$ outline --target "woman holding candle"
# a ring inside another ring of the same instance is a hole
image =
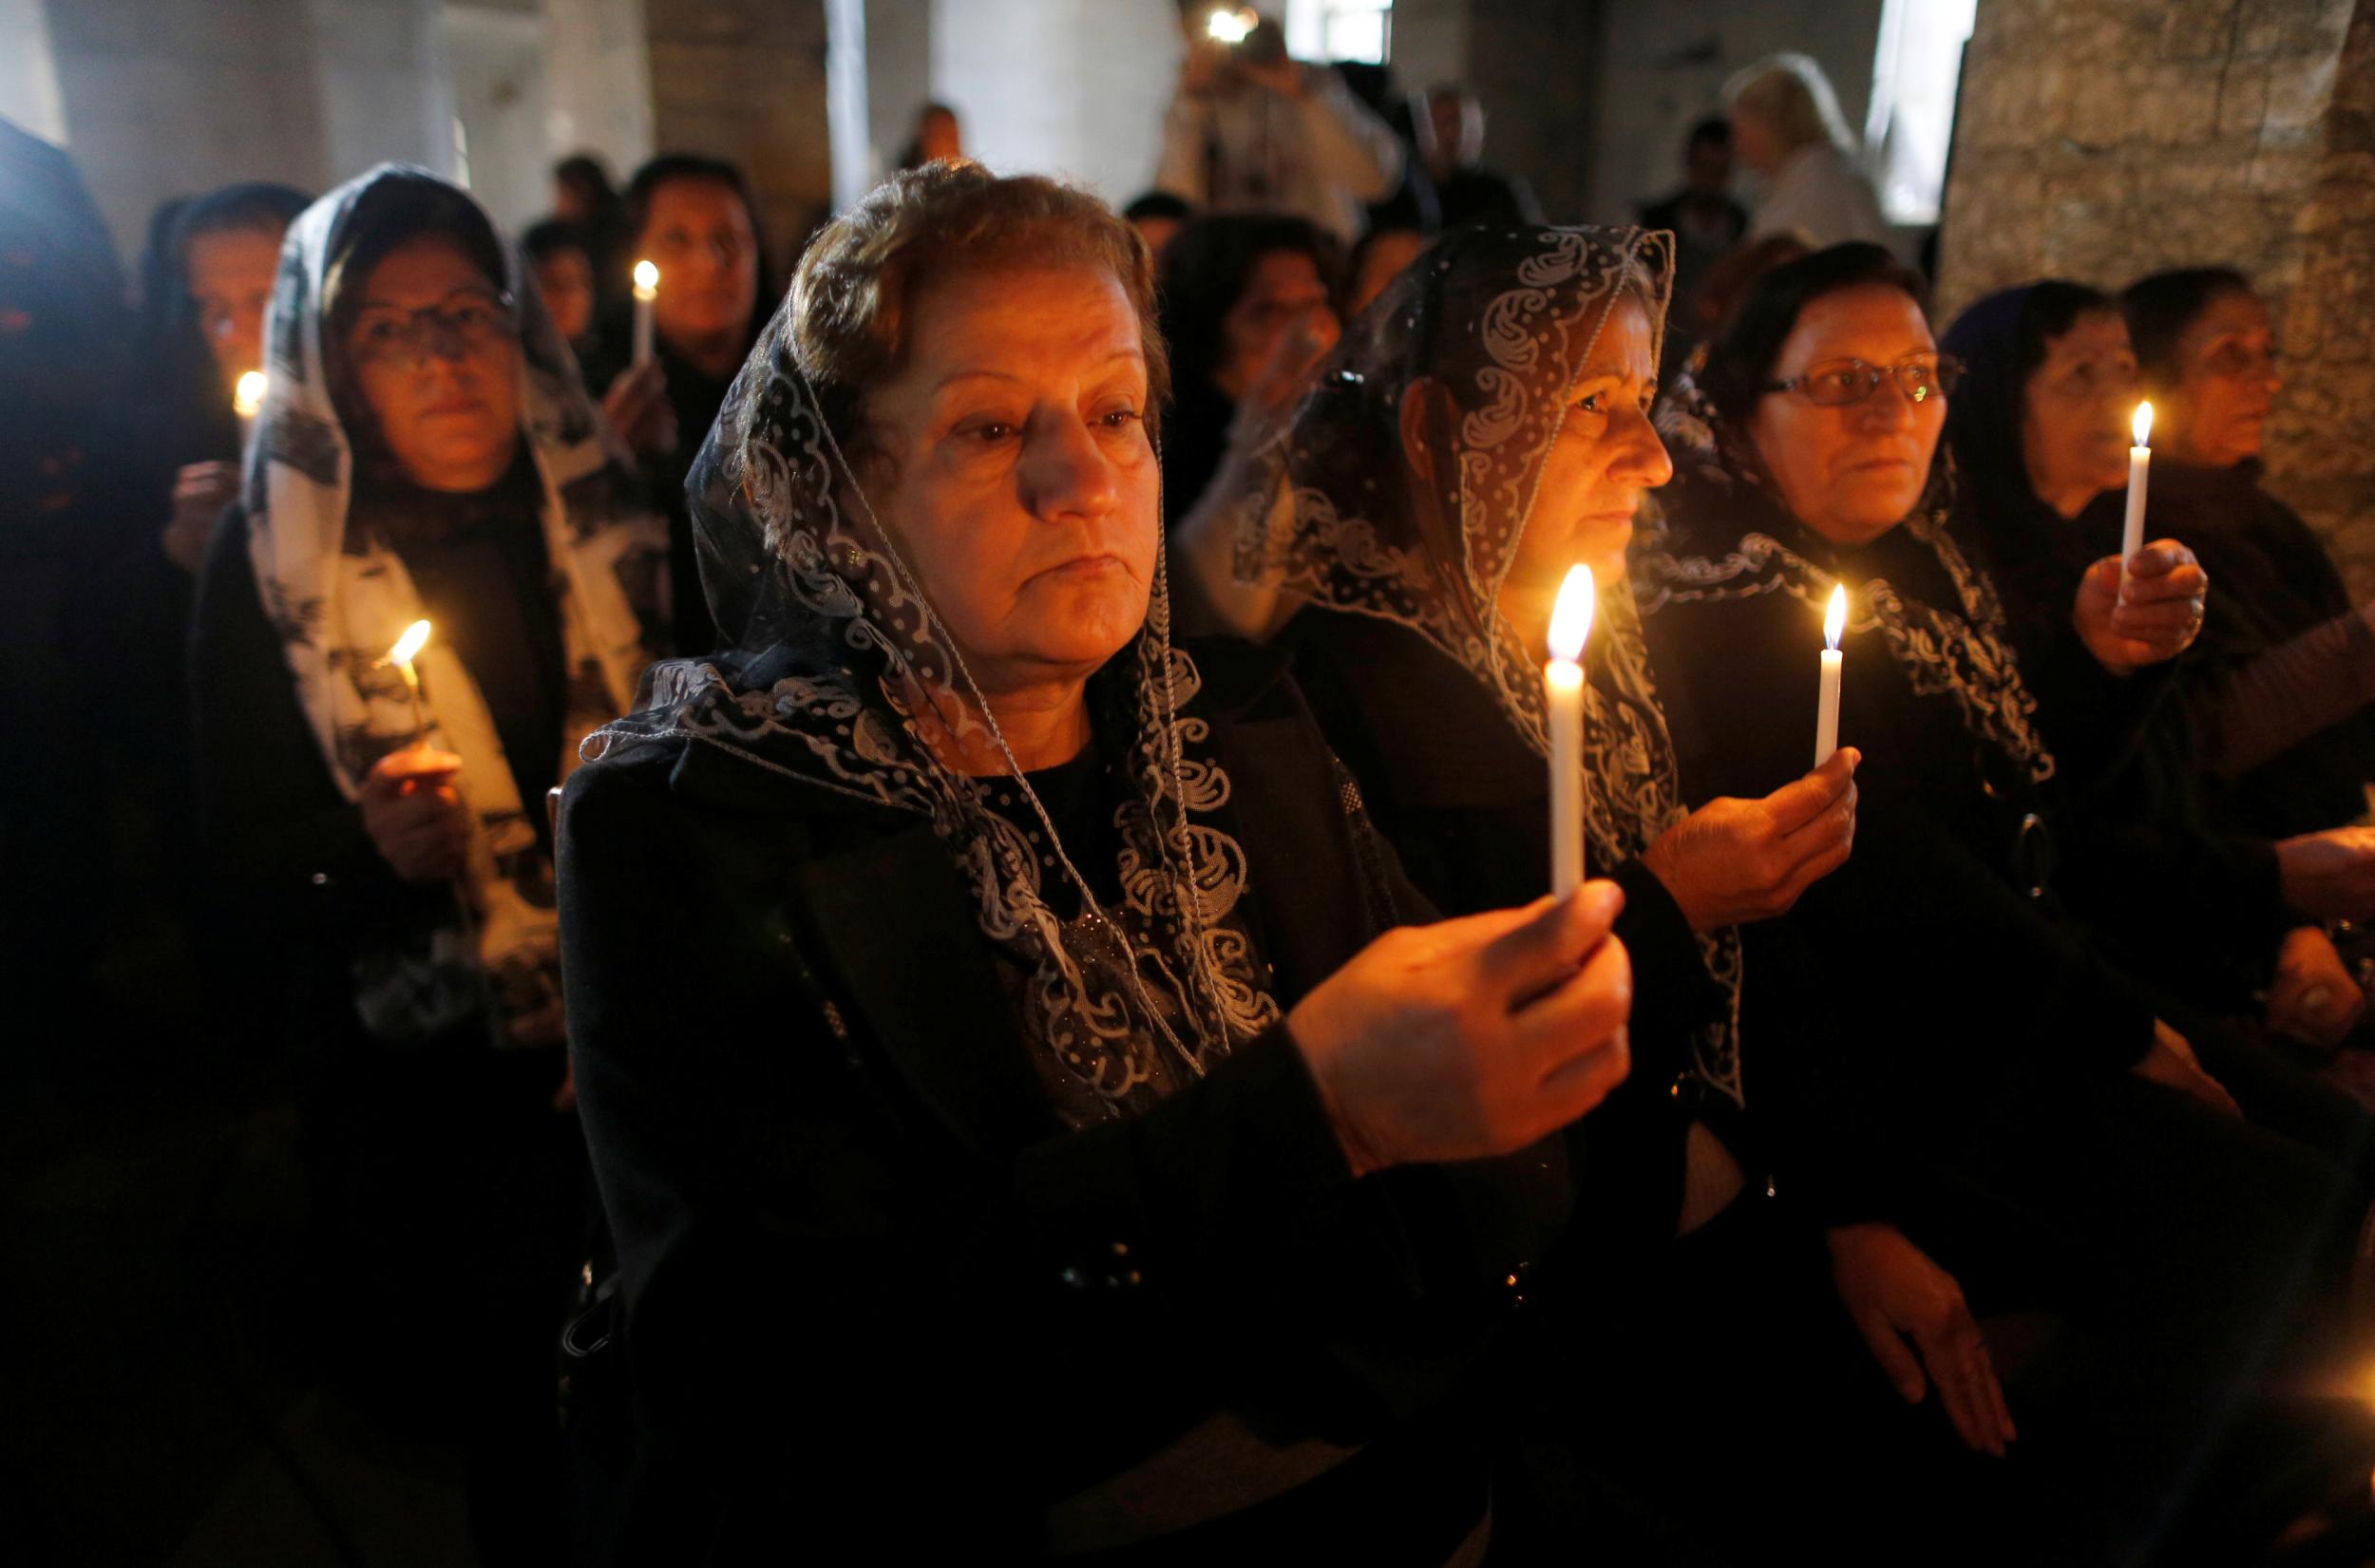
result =
[[[768,314],[770,296],[757,205],[742,171],[729,161],[689,154],[666,154],[649,161],[631,179],[625,196],[629,255],[637,267],[646,262],[650,299],[635,297],[605,331],[599,349],[585,363],[588,384],[606,387],[604,414],[636,458],[656,505],[669,517],[671,590],[669,646],[688,655],[710,651],[717,637],[704,595],[684,486],[692,463]],[[648,333],[649,358],[637,353],[642,334]]]
[[[2375,614],[2356,607],[2323,543],[2292,509],[2263,487],[2259,453],[2281,379],[2275,368],[2272,323],[2245,276],[2227,269],[2204,268],[2156,274],[2129,286],[2122,298],[2146,386],[2159,411],[2156,504],[2216,570],[2223,587],[2214,602],[2185,690],[2221,819],[2237,827],[2281,840],[2361,819],[2375,764]]]
[[[2301,1143],[2240,1120],[2229,1094],[2053,897],[2050,834],[2058,765],[1993,583],[1950,531],[1950,470],[1933,460],[1957,372],[1929,334],[1914,277],[1875,246],[1839,246],[1782,266],[1758,283],[1661,424],[1682,471],[1662,497],[1667,520],[1633,561],[1685,777],[1697,791],[1767,788],[1803,764],[1804,652],[1820,600],[1844,580],[1856,606],[1846,641],[1842,727],[1862,748],[1857,855],[1778,920],[1747,930],[1749,973],[1773,937],[1795,938],[1790,959],[1803,984],[1835,997],[1833,1087],[1861,1109],[1862,1160],[1920,1205],[1906,1229],[1948,1258],[1999,1258],[1974,1284],[1996,1306],[2050,1301],[2098,1354],[2089,1376],[2134,1376],[2138,1389],[2023,1409],[2031,1452],[2089,1455],[2084,1466],[2048,1467],[2068,1555],[2084,1561],[2151,1530],[2170,1476],[2218,1437],[2221,1403],[2251,1377],[2306,1288],[2332,1282],[2366,1203],[2335,1167]]]
[[[1086,193],[944,161],[892,179],[819,236],[695,471],[720,624],[745,628],[745,649],[655,670],[654,699],[570,784],[561,818],[562,909],[582,1105],[621,1266],[619,1343],[635,1384],[638,1456],[615,1544],[624,1561],[756,1560],[790,1529],[820,1558],[988,1559],[1110,1550],[1112,1561],[1266,1560],[1318,1540],[1360,1561],[1468,1562],[1483,1544],[1486,1465],[1443,1404],[1568,1208],[1561,1127],[1601,1099],[1623,1069],[1624,955],[1606,935],[1614,890],[1377,936],[1427,912],[1381,849],[1278,662],[1169,643],[1154,456],[1165,369],[1147,254],[1130,228]]]
[[[1572,1449],[1704,1545],[1739,1551],[1728,1529],[1798,1534],[1814,1505],[1846,1561],[1887,1553],[1856,1529],[1903,1547],[1903,1518],[1868,1515],[1846,1526],[1796,1459],[1894,1476],[1874,1488],[1911,1510],[1925,1490],[1913,1471],[1946,1457],[1870,1372],[1873,1355],[1918,1399],[1934,1386],[1953,1429],[1971,1447],[1999,1454],[2013,1431],[1954,1280],[1880,1219],[1887,1204],[1802,1157],[1832,1133],[1810,1075],[1822,1031],[1781,969],[1742,973],[1737,925],[1780,913],[1848,857],[1854,830],[1853,750],[1770,796],[1684,809],[1664,718],[1624,582],[1633,514],[1672,469],[1648,419],[1666,296],[1667,236],[1628,230],[1548,229],[1462,233],[1431,248],[1358,322],[1233,511],[1190,518],[1187,530],[1241,529],[1248,593],[1206,595],[1244,615],[1246,633],[1275,633],[1379,824],[1424,892],[1446,911],[1483,909],[1539,889],[1557,848],[1563,693],[1573,682],[1555,625],[1571,617],[1573,588],[1596,574],[1604,587],[1583,657],[1581,791],[1589,865],[1627,889],[1620,926],[1636,959],[1635,1075],[1584,1123],[1583,1227],[1538,1282],[1551,1314],[1512,1358],[1511,1416],[1534,1441]],[[1801,654],[1801,746],[1814,735],[1818,633],[1812,627]],[[1675,1488],[1718,1475],[1741,1505],[1709,1520]],[[1623,1365],[1561,1347],[1614,1340],[1640,1352]],[[1850,1218],[1833,1239],[1836,1292],[1823,1289],[1825,1217]],[[1767,1422],[1796,1422],[1796,1443],[1777,1455]],[[1776,1167],[1788,1205],[1759,1200]],[[1761,1311],[1742,1324],[1736,1303],[1753,1294]]]
[[[659,520],[634,509],[631,478],[612,465],[565,349],[485,214],[466,195],[423,172],[385,167],[310,207],[293,228],[268,333],[275,376],[242,500],[217,533],[200,585],[194,655],[202,806],[218,860],[269,902],[290,948],[310,1176],[344,1323],[336,1343],[363,1351],[340,1374],[379,1414],[466,1445],[478,1464],[472,1502],[490,1560],[517,1557],[510,1533],[552,1530],[550,1477],[519,1473],[549,1453],[550,1393],[541,1375],[577,1235],[580,1175],[573,1125],[552,1110],[563,1080],[556,926],[542,796],[573,761],[577,737],[625,708],[646,653],[633,595],[657,576]],[[391,649],[424,617],[434,633],[417,655],[426,740]]]
[[[2191,685],[2190,670],[2116,681],[2076,649],[2068,608],[2090,576],[2108,584],[2105,550],[2117,552],[2135,491],[2117,488],[2129,475],[2124,425],[2137,398],[2135,365],[2117,301],[2082,285],[2050,280],[1991,295],[1969,308],[1944,339],[1970,371],[1949,410],[1946,432],[1966,489],[1957,526],[2001,587],[2024,671],[2076,671],[2058,685],[2037,680],[2041,723],[2053,739],[2072,830],[2062,840],[2062,885],[2073,907],[2118,946],[2124,964],[2201,1007],[2229,1017],[2259,1013],[2253,995],[2266,994],[2266,1021],[2283,1034],[2322,1048],[2336,1045],[2361,1011],[2359,989],[2328,936],[2290,906],[2318,899],[2305,869],[2321,854],[2352,852],[2346,834],[2288,845],[2215,822],[2192,729],[2181,708],[2162,702],[2169,679]],[[2162,487],[2156,516],[2191,515],[2182,478]],[[2161,539],[2153,553],[2193,552],[2176,539]]]

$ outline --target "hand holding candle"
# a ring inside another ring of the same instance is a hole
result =
[[[1817,769],[1836,751],[1843,656],[1840,646],[1846,621],[1846,595],[1843,584],[1835,586],[1826,612],[1824,626],[1826,649],[1822,652],[1818,692],[1817,727],[1814,762]]]
[[[660,274],[655,263],[645,258],[636,262],[634,268],[633,365],[639,367],[649,363],[654,356],[654,312]]]
[[[1585,681],[1582,660],[1596,606],[1596,583],[1588,566],[1577,565],[1568,574],[1555,603],[1547,639],[1550,658],[1545,669],[1547,727],[1549,745],[1551,877],[1553,894],[1563,898],[1579,887],[1585,875],[1583,767]]]
[[[2122,598],[2125,595],[2125,576],[2127,565],[2142,548],[2150,458],[2149,438],[2153,421],[2153,407],[2148,401],[2138,404],[2132,423],[2135,444],[2131,447],[2129,480],[2126,494],[2121,553],[2122,568]]]

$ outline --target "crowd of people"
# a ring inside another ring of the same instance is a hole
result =
[[[1756,66],[1686,139],[1686,183],[1632,227],[1547,226],[1524,182],[1482,163],[1482,107],[1455,85],[1394,102],[1371,80],[1293,62],[1268,23],[1238,44],[1194,41],[1153,189],[1118,212],[1075,187],[967,162],[955,112],[928,104],[901,170],[807,240],[786,285],[733,164],[664,154],[618,190],[591,158],[556,171],[556,216],[514,238],[453,183],[386,165],[321,196],[241,183],[159,213],[133,317],[104,233],[62,154],[0,125],[0,382],[40,388],[0,422],[11,732],[59,738],[10,748],[4,874],[22,1011],[66,1050],[93,922],[74,872],[121,781],[148,792],[217,1031],[285,1041],[323,1270],[344,1316],[328,1373],[388,1424],[457,1448],[488,1563],[1048,1557],[1158,1565],[1323,1548],[1349,1562],[2248,1561],[2366,1480],[2375,1422],[2349,1398],[2375,1165],[2364,922],[2375,918],[2375,628],[2260,462],[2279,374],[2269,310],[2232,269],[2029,283],[1935,322],[1810,61]],[[1573,566],[1594,574],[1575,725],[1584,879],[1552,891],[1561,716],[1543,666]],[[1809,757],[1824,606],[1844,590],[1836,749]],[[2132,408],[2155,406],[2143,547],[2126,551]],[[94,668],[155,694],[134,735],[89,717]],[[1753,213],[1729,194],[1732,156],[1770,181]]]

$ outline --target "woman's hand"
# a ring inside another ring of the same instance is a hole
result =
[[[1955,1279],[1891,1225],[1874,1222],[1839,1227],[1827,1232],[1836,1292],[1881,1368],[1908,1404],[1919,1404],[1934,1381],[1947,1414],[1963,1442],[1972,1450],[2001,1458],[2017,1434],[1984,1339]]]
[[[674,410],[666,396],[664,374],[656,359],[620,372],[601,398],[601,412],[616,435],[633,452],[640,456],[665,455],[677,449],[679,433]]]
[[[163,552],[178,566],[193,575],[200,569],[216,522],[237,496],[239,482],[239,465],[225,462],[207,462],[181,466],[176,474],[171,517],[160,538]]]
[[[405,881],[428,882],[448,879],[462,871],[468,840],[467,813],[455,782],[463,760],[459,756],[419,745],[390,753],[375,763],[361,784],[360,802],[365,830],[383,858]]]
[[[2289,933],[2280,947],[2267,1005],[2267,1023],[2271,1030],[2308,1046],[2329,1050],[2339,1046],[2364,1013],[2364,994],[2337,950],[2321,927],[2305,926]]]
[[[1595,1107],[1630,1069],[1625,1028],[1633,992],[1628,955],[1610,929],[1624,898],[1615,884],[1596,880],[1566,899],[1392,931],[1373,942],[1296,1005],[1285,1023],[1308,1065],[1355,1176],[1403,1163],[1456,1162],[1509,1153],[1561,1128]]]
[[[1857,795],[1852,780],[1861,752],[1843,747],[1815,770],[1760,800],[1715,799],[1667,830],[1641,857],[1699,932],[1776,917],[1787,912],[1806,888],[1845,862],[1852,848]]]
[[[2201,1067],[2189,1043],[2162,1021],[2154,1020],[2154,1041],[2145,1057],[2131,1069],[2137,1076],[2178,1090],[2225,1114],[2242,1119],[2243,1111],[2226,1088]]]
[[[2375,919],[2375,827],[2343,827],[2280,841],[2276,846],[2283,897],[2291,909],[2313,919]]]
[[[2107,671],[2121,677],[2174,657],[2190,646],[2202,625],[2210,580],[2190,549],[2175,539],[2160,539],[2138,551],[2126,570],[2123,593],[2121,557],[2114,556],[2096,560],[2081,579],[2073,609],[2073,626],[2090,652]]]

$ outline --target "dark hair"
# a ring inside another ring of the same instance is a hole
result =
[[[1759,278],[1737,304],[1718,336],[1709,344],[1707,361],[1698,379],[1712,405],[1727,423],[1741,426],[1766,391],[1776,360],[1806,307],[1821,298],[1852,289],[1873,286],[1895,289],[1926,309],[1926,284],[1920,275],[1877,243],[1851,240],[1778,265]]]
[[[1242,296],[1260,259],[1269,254],[1286,252],[1310,256],[1331,298],[1336,294],[1339,259],[1335,242],[1304,218],[1279,215],[1213,215],[1192,220],[1167,245],[1162,261],[1160,298],[1163,335],[1169,347],[1174,385],[1188,387],[1207,385],[1220,357],[1224,319]]]
[[[1734,138],[1729,119],[1720,115],[1710,115],[1696,121],[1687,131],[1684,144],[1686,150],[1694,150],[1701,144],[1717,144],[1729,147]]]
[[[2051,344],[2069,331],[2080,316],[2100,312],[2118,312],[2119,304],[2103,292],[2084,284],[2060,279],[2046,279],[2030,287],[2020,320],[2016,355],[2013,368],[2016,386],[2024,386],[2029,376],[2045,362]]]
[[[2137,280],[2124,291],[2121,299],[2135,353],[2147,378],[2165,379],[2176,375],[2178,343],[2187,330],[2215,299],[2231,294],[2254,293],[2248,277],[2237,270],[2221,266],[2163,271]]]
[[[758,205],[743,170],[729,161],[697,154],[672,153],[656,156],[636,170],[624,193],[625,232],[630,241],[638,243],[649,218],[652,200],[659,187],[673,181],[706,181],[727,187],[741,202],[749,217],[754,238],[764,256],[765,239]],[[764,291],[767,271],[762,260],[761,274]]]
[[[564,251],[575,250],[587,258],[590,266],[594,253],[585,232],[580,226],[559,218],[542,220],[528,228],[522,236],[521,243],[522,249],[533,262],[541,263]]]
[[[185,252],[189,240],[204,235],[237,232],[281,234],[313,200],[305,193],[289,186],[267,182],[249,182],[226,186],[183,204],[176,220],[177,244]]]
[[[575,187],[589,198],[598,210],[614,206],[618,199],[606,169],[598,160],[591,154],[580,153],[564,159],[554,166],[553,177],[557,183]]]
[[[1148,218],[1186,220],[1194,216],[1194,205],[1182,197],[1169,191],[1154,190],[1143,194],[1130,201],[1122,210],[1121,216],[1127,220],[1133,222]]]

